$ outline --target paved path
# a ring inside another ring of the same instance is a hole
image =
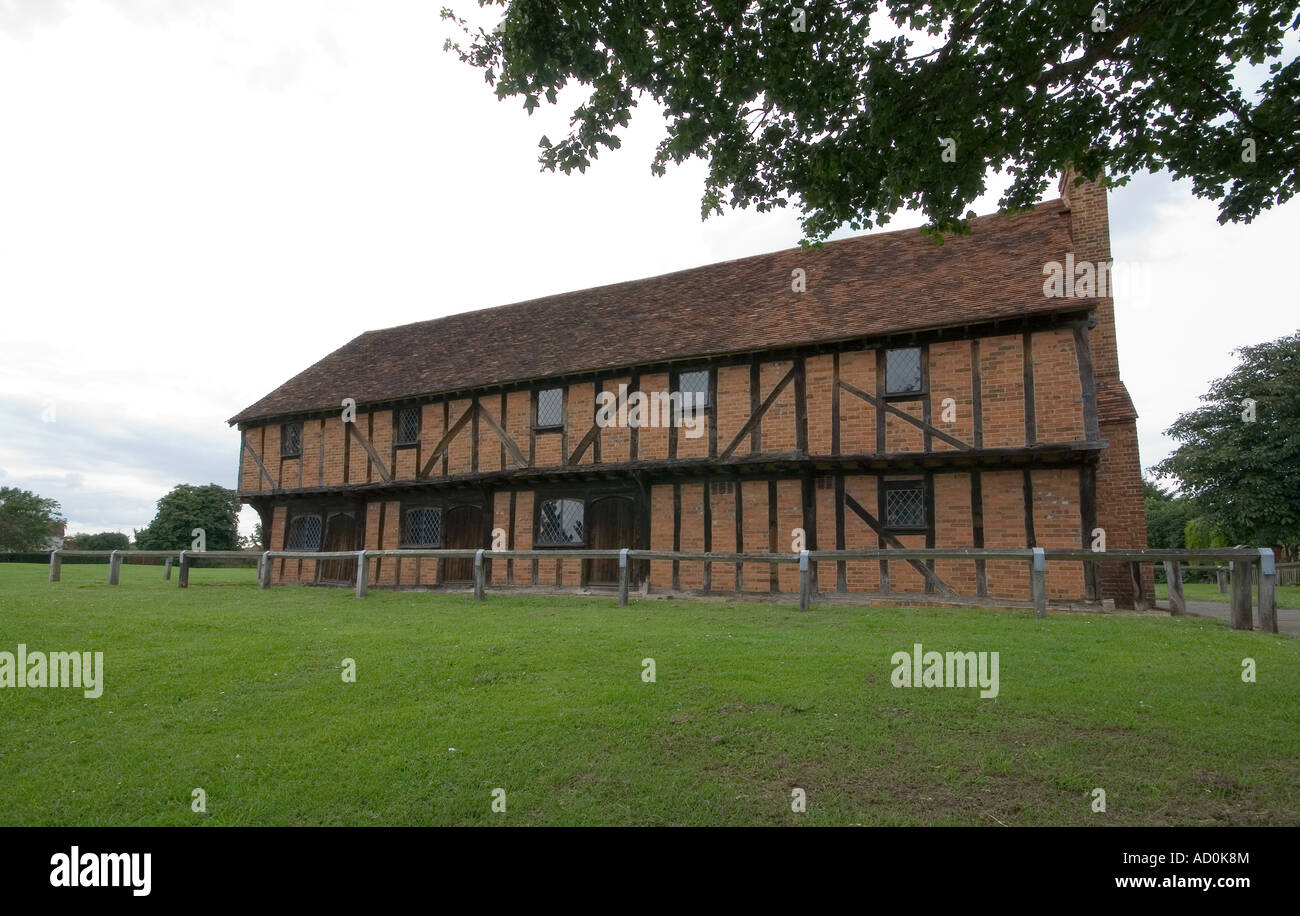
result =
[[[1187,600],[1187,615],[1219,619],[1230,622],[1230,605],[1227,603]],[[1300,610],[1279,608],[1277,611],[1279,635],[1300,636]],[[1257,607],[1252,611],[1257,629],[1259,624]],[[1160,607],[1168,611],[1168,602],[1163,600],[1156,603]]]

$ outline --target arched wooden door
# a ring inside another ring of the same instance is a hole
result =
[[[483,513],[481,507],[465,505],[451,508],[444,513],[443,528],[443,547],[450,549],[476,549],[488,547],[484,542]],[[442,582],[464,582],[473,580],[473,559],[445,559]]]
[[[361,549],[358,547],[356,518],[351,514],[341,512],[328,516],[322,547],[323,552]],[[351,558],[322,560],[319,564],[318,581],[323,584],[348,585],[355,585],[357,562]]]
[[[631,548],[635,546],[635,506],[633,498],[622,496],[607,496],[593,499],[587,523],[590,534],[590,546],[594,549],[612,549]],[[617,585],[619,574],[618,560],[614,559],[594,559],[589,561],[588,582],[593,585]],[[636,572],[634,564],[632,572]]]

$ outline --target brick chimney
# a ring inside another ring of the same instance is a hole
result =
[[[1067,168],[1060,178],[1059,195],[1069,212],[1070,228],[1076,264],[1085,260],[1093,263],[1100,273],[1100,265],[1105,264],[1108,276],[1112,261],[1109,233],[1107,193],[1101,182],[1084,180],[1078,183],[1078,174],[1071,168]],[[1097,297],[1095,310],[1097,323],[1092,335],[1092,348],[1095,373],[1099,381],[1103,378],[1118,380],[1119,370],[1113,300],[1107,287],[1107,295]]]
[[[1115,320],[1115,307],[1110,282],[1093,301],[1096,326],[1089,335],[1098,405],[1098,423],[1101,439],[1108,441],[1096,467],[1096,524],[1105,531],[1107,548],[1147,548],[1144,501],[1136,425],[1137,413],[1120,375]],[[1067,168],[1060,179],[1059,194],[1068,214],[1075,263],[1091,261],[1100,277],[1103,263],[1109,276],[1112,262],[1106,189],[1102,181],[1079,180],[1076,171]],[[1134,607],[1134,587],[1131,568],[1121,563],[1099,563],[1100,597],[1113,598],[1119,607]],[[1153,606],[1153,581],[1144,569],[1141,586],[1149,608]]]

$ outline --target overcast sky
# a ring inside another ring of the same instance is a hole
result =
[[[541,173],[535,160],[540,135],[561,136],[572,103],[528,117],[514,102],[498,103],[479,75],[440,49],[448,30],[434,2],[262,2],[0,0],[0,482],[60,500],[71,531],[132,530],[150,522],[156,500],[177,483],[235,485],[239,438],[226,419],[357,334],[372,329],[790,247],[801,237],[793,211],[698,218],[704,170],[699,162],[654,179],[648,165],[663,124],[650,107],[639,109],[620,152],[604,156],[585,176]],[[1144,468],[1169,453],[1163,430],[1234,364],[1231,349],[1296,331],[1296,297],[1286,278],[1300,233],[1300,206],[1293,202],[1245,226],[1218,226],[1215,207],[1164,175],[1142,176],[1110,196],[1114,257],[1140,263],[1151,284],[1117,300],[1121,370],[1136,403]],[[920,217],[900,213],[890,229],[920,225]],[[975,209],[994,211],[999,183]],[[463,15],[477,8],[464,0],[450,0]]]

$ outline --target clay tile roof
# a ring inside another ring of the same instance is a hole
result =
[[[1062,302],[1043,296],[1043,263],[1062,259],[1071,247],[1067,211],[1056,199],[1021,213],[979,217],[971,221],[972,233],[936,245],[913,229],[864,235],[827,243],[822,250],[789,249],[652,277],[364,333],[231,418],[236,423],[337,408],[344,397],[356,398],[357,405],[567,374],[956,325],[1062,309]],[[806,270],[807,292],[792,292],[791,273],[796,267]]]
[[[1098,382],[1097,387],[1098,418],[1100,422],[1124,421],[1136,419],[1138,414],[1124,383],[1119,379]]]

